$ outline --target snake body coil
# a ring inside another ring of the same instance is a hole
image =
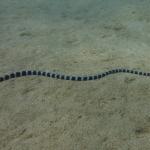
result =
[[[54,78],[64,80],[81,81],[85,81],[101,79],[102,78],[109,75],[119,73],[129,73],[139,75],[146,76],[150,76],[150,73],[149,73],[138,71],[122,68],[117,68],[119,69],[114,69],[104,72],[93,75],[84,75],[80,76],[72,75],[66,75],[61,73],[51,72],[47,72],[32,70],[25,70],[17,72],[12,72],[14,73],[7,74],[2,77],[0,77],[0,82],[1,82],[11,79],[20,77],[29,76],[41,76]]]

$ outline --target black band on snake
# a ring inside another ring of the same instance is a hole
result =
[[[150,73],[138,71],[122,68],[117,68],[119,69],[114,69],[104,72],[93,75],[84,75],[80,76],[74,75],[67,75],[60,73],[53,72],[49,71],[51,72],[46,72],[34,70],[26,70],[15,72],[8,74],[7,74],[2,77],[0,77],[0,82],[6,81],[7,80],[16,78],[20,77],[31,76],[41,76],[53,78],[58,79],[65,80],[78,81],[82,81],[97,80],[107,76],[110,75],[118,73],[129,73],[139,75],[146,76],[150,76]]]

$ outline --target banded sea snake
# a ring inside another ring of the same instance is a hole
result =
[[[16,78],[20,77],[29,76],[41,76],[54,78],[64,80],[80,81],[84,81],[95,80],[100,79],[109,75],[115,74],[118,73],[129,73],[139,75],[146,76],[150,76],[150,73],[146,72],[137,71],[129,69],[121,68],[116,68],[118,69],[113,69],[108,71],[99,73],[94,75],[84,75],[80,76],[76,75],[66,75],[61,73],[51,72],[47,72],[32,70],[25,70],[11,73],[7,74],[6,74],[2,77],[0,77],[0,82],[6,81],[7,80]]]

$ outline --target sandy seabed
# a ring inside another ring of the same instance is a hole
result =
[[[0,83],[0,150],[150,150],[150,78],[128,74],[116,74],[96,81],[78,82],[58,80],[41,77],[24,77],[7,81]],[[94,74],[114,68],[121,67],[150,72],[150,4],[149,0],[104,0],[33,0],[0,0],[0,75],[10,72],[24,70],[49,70],[78,75],[85,74]]]

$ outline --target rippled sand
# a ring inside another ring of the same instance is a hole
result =
[[[24,77],[0,83],[0,149],[5,150],[150,150],[150,78],[128,74],[117,74],[106,77],[101,80],[82,82],[63,81],[40,77]],[[133,1],[129,0],[117,0],[111,1],[105,0],[76,0],[14,0],[0,0],[0,76],[8,72],[18,71],[26,69],[45,70],[49,70],[78,75],[87,74],[92,74],[114,68],[122,67],[150,72],[149,62],[150,58],[150,2],[147,0],[142,1],[138,0]]]

